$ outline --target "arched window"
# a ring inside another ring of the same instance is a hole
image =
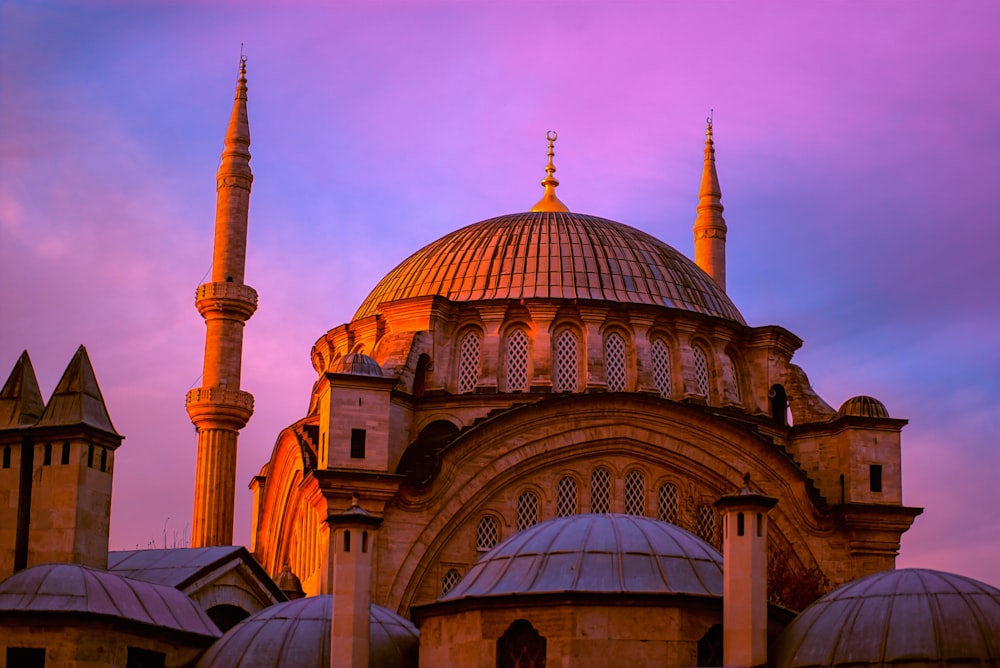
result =
[[[554,390],[558,392],[572,392],[577,391],[579,371],[578,365],[579,349],[577,337],[571,330],[563,330],[557,337],[556,342]]]
[[[644,485],[644,476],[641,471],[633,470],[627,474],[625,481],[625,514],[634,515],[643,515],[645,508],[644,498],[645,494]]]
[[[697,394],[708,399],[709,393],[709,383],[708,364],[706,355],[703,349],[699,346],[693,347],[693,353],[695,369],[696,389]]]
[[[671,376],[670,353],[668,348],[662,339],[655,339],[652,345],[651,353],[654,381],[661,397],[668,398],[671,394]]]
[[[497,520],[493,516],[485,515],[478,522],[476,534],[476,547],[477,551],[484,552],[490,550],[498,543],[499,537],[499,528]]]
[[[529,341],[526,333],[519,329],[513,331],[507,339],[506,352],[506,392],[522,392],[528,390],[528,367]]]
[[[675,485],[671,483],[664,483],[659,489],[657,503],[657,515],[659,520],[675,524],[678,522],[679,508],[678,492]]]
[[[697,535],[707,542],[718,547],[718,538],[716,528],[716,512],[710,505],[699,505],[697,511],[697,516],[696,531]]]
[[[577,489],[577,483],[575,479],[566,475],[558,481],[557,490],[557,516],[561,517],[573,515],[578,512]]]
[[[462,394],[474,391],[479,380],[481,340],[477,332],[469,331],[462,339],[460,347],[458,374],[458,392]]]
[[[461,579],[461,575],[457,569],[453,568],[449,568],[444,575],[442,579],[441,594],[443,595],[449,592],[458,584]]]
[[[737,403],[742,403],[740,388],[740,375],[736,360],[733,356],[729,356],[730,368],[732,373],[730,390],[733,398]]]
[[[591,479],[591,513],[611,513],[611,476],[609,471],[602,467],[594,470]]]
[[[622,392],[626,390],[626,348],[624,338],[617,333],[611,333],[605,341],[605,358],[607,378],[607,390],[613,392]]]
[[[782,426],[788,426],[787,412],[788,406],[787,395],[784,387],[780,384],[773,384],[768,393],[770,408],[771,418],[777,423]]]
[[[538,507],[539,505],[537,496],[531,492],[525,492],[519,495],[517,502],[517,530],[520,531],[535,525],[538,521]]]
[[[546,662],[546,640],[527,620],[519,619],[514,621],[497,641],[497,668],[545,668]]]

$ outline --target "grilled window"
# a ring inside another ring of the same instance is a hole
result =
[[[469,332],[463,337],[460,347],[460,358],[458,372],[458,392],[462,394],[473,392],[478,384],[480,367],[480,357],[481,341],[479,335],[475,332]]]
[[[604,468],[598,468],[593,471],[591,479],[591,513],[611,513],[611,477],[609,471]]]
[[[616,333],[611,333],[605,341],[605,357],[607,377],[607,390],[614,392],[621,392],[626,390],[626,350],[624,338]]]
[[[671,394],[671,376],[670,353],[666,344],[662,340],[658,339],[652,343],[651,353],[654,381],[661,397],[668,398]]]
[[[523,330],[516,330],[508,336],[506,354],[506,383],[508,392],[521,392],[527,390],[528,380],[527,372],[528,366],[529,340],[527,336]]]
[[[640,471],[632,471],[627,474],[625,481],[625,513],[631,515],[644,515],[644,474]]]
[[[578,384],[578,361],[579,349],[577,337],[574,333],[568,330],[563,330],[556,339],[556,353],[555,392],[572,392],[577,390]]]
[[[557,516],[561,517],[573,515],[577,513],[578,506],[577,497],[577,485],[576,480],[571,477],[567,476],[560,479],[557,486]]]
[[[517,530],[520,531],[535,525],[538,521],[538,507],[539,505],[537,496],[531,492],[525,492],[519,495],[517,502]]]

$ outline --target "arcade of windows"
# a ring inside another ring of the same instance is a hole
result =
[[[721,547],[720,524],[716,510],[708,502],[695,506],[690,517],[682,513],[678,486],[672,482],[663,482],[655,491],[655,508],[647,505],[647,476],[642,470],[632,469],[626,473],[624,480],[624,498],[621,506],[625,514],[650,517],[686,528],[717,548]],[[580,500],[578,480],[570,475],[561,476],[556,485],[556,517],[564,517],[584,512],[597,513],[612,513],[615,505],[613,497],[613,475],[607,467],[599,466],[590,473],[590,507],[584,511]],[[536,491],[525,490],[518,495],[512,524],[516,531],[522,531],[542,521],[542,504]],[[501,541],[501,522],[496,514],[483,514],[478,521],[475,534],[475,547],[477,552],[488,552]],[[441,588],[442,594],[448,592],[461,578],[460,572],[453,567],[445,572]]]
[[[562,328],[552,339],[553,351],[552,388],[557,393],[582,391],[584,352],[579,333],[570,328]],[[501,348],[502,365],[499,387],[501,391],[511,393],[529,391],[531,344],[527,331],[519,326],[505,334]],[[469,329],[460,339],[457,348],[457,362],[455,366],[455,387],[460,395],[474,392],[481,379],[482,359],[482,331]],[[628,358],[629,343],[619,331],[611,331],[604,338],[604,350],[605,381],[608,392],[624,392],[630,389],[630,372]],[[672,363],[673,348],[662,336],[654,336],[651,340],[648,362],[654,386],[662,398],[671,398],[682,384],[675,384],[672,379],[675,369]],[[711,393],[711,358],[706,347],[699,342],[691,346],[694,385],[691,392],[708,400]],[[725,393],[737,402],[741,401],[740,385],[742,376],[735,359],[727,352],[724,356],[732,373],[726,376]]]

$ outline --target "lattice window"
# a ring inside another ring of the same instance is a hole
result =
[[[709,392],[708,364],[705,353],[701,348],[696,346],[693,350],[694,363],[695,367],[696,387],[698,395],[708,398]]]
[[[460,348],[460,357],[458,373],[458,392],[462,394],[474,391],[479,379],[481,339],[476,332],[469,332],[463,337]]]
[[[716,512],[710,505],[699,505],[697,511],[696,522],[696,531],[697,535],[707,542],[718,547],[718,540],[716,526]]]
[[[538,507],[539,505],[537,496],[531,492],[525,492],[519,495],[517,502],[517,529],[520,531],[528,528],[534,525],[538,522]]]
[[[611,333],[605,341],[605,357],[607,376],[607,390],[614,392],[621,392],[626,390],[626,348],[624,339],[618,333]]]
[[[659,520],[675,524],[677,523],[679,514],[679,505],[678,492],[676,486],[671,483],[665,483],[659,488],[658,495],[658,506],[657,515]]]
[[[567,476],[562,478],[558,481],[557,492],[557,516],[562,517],[576,514],[578,510],[577,491],[577,484],[575,479]]]
[[[485,552],[493,548],[497,543],[499,539],[499,528],[497,520],[493,516],[486,515],[479,520],[476,533],[476,547],[477,551]]]
[[[507,339],[506,362],[506,379],[508,392],[518,392],[527,390],[528,378],[527,374],[528,370],[529,340],[524,330],[514,330]]]
[[[604,468],[598,468],[593,471],[591,479],[591,513],[611,513],[611,476],[608,470]]]
[[[441,591],[442,595],[446,594],[454,588],[458,584],[461,579],[461,575],[457,569],[453,568],[449,568],[446,572],[442,579]]]
[[[519,619],[514,621],[504,634],[497,640],[497,668],[544,668],[546,664],[546,638],[540,635],[527,620]]]
[[[632,471],[627,474],[625,481],[625,513],[631,515],[643,515],[645,508],[644,497],[645,493],[644,486],[644,476],[642,472],[638,471]]]
[[[577,390],[579,372],[578,367],[578,358],[579,348],[576,335],[568,330],[563,330],[556,339],[555,382],[555,392],[572,392]]]
[[[653,369],[654,381],[661,397],[665,398],[669,398],[671,394],[671,376],[670,353],[668,347],[660,338],[653,342],[651,350],[651,354]]]

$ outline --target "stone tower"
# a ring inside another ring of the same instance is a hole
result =
[[[0,530],[0,579],[25,568],[44,563],[73,563],[104,569],[107,565],[111,494],[115,452],[123,440],[113,427],[86,350],[80,346],[64,373],[48,403],[43,403],[28,353],[24,351],[0,393]]]
[[[721,191],[715,164],[715,156],[712,121],[710,117],[707,123],[703,173],[699,193],[699,201],[696,219],[693,227],[694,237],[695,262],[702,269],[724,290],[726,289],[726,242],[727,228],[723,215],[723,206],[721,200]]]
[[[192,531],[192,547],[232,545],[238,433],[247,423],[253,412],[253,396],[240,389],[241,361],[244,324],[257,309],[257,292],[244,283],[248,214],[252,178],[249,149],[250,141],[247,107],[246,61],[242,58],[234,103],[217,177],[217,202],[212,281],[200,286],[196,293],[196,306],[206,323],[206,340],[202,386],[188,392],[186,399],[187,411],[198,433],[198,446]]]

